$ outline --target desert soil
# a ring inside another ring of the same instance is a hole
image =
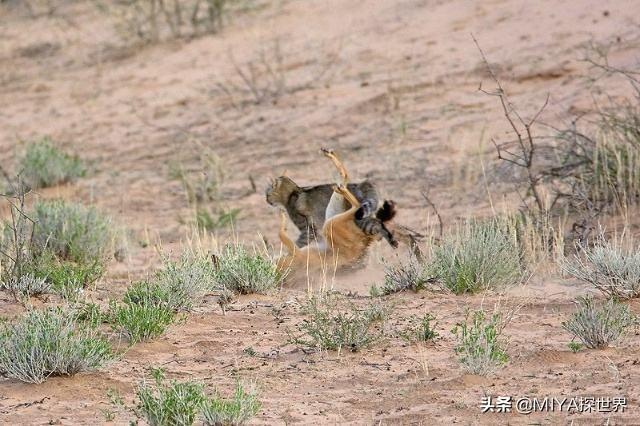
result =
[[[53,16],[28,17],[20,8],[0,5],[0,162],[9,170],[24,141],[48,135],[91,163],[90,175],[72,184],[39,191],[38,197],[60,197],[97,205],[126,227],[131,237],[126,261],[114,262],[88,298],[103,304],[122,293],[131,282],[151,274],[160,265],[157,247],[175,256],[188,244],[189,228],[184,222],[190,211],[179,181],[171,178],[171,166],[180,163],[196,173],[202,149],[211,149],[220,159],[225,175],[221,198],[227,207],[241,209],[233,230],[220,230],[213,236],[220,245],[233,237],[246,244],[277,241],[278,213],[265,202],[263,186],[284,170],[301,185],[333,181],[337,176],[317,150],[328,145],[341,154],[355,179],[374,178],[385,197],[395,199],[399,208],[398,222],[426,233],[437,232],[436,220],[420,193],[427,190],[446,224],[519,206],[508,177],[497,165],[490,138],[505,139],[508,128],[497,99],[478,91],[495,89],[471,35],[475,36],[516,106],[528,118],[551,96],[540,120],[559,127],[593,103],[590,65],[582,61],[589,43],[615,43],[612,58],[617,66],[631,68],[638,66],[638,2],[628,1],[411,0],[292,0],[268,2],[230,16],[221,33],[188,40],[168,41],[144,47],[127,47],[107,20],[87,2],[64,2]],[[207,297],[187,319],[154,342],[136,345],[111,364],[95,373],[53,378],[38,386],[0,378],[0,422],[4,424],[101,424],[107,421],[101,411],[112,408],[106,392],[115,387],[131,406],[135,388],[150,366],[163,366],[172,378],[202,380],[209,388],[229,392],[238,377],[258,383],[262,408],[251,424],[640,424],[640,337],[633,332],[619,347],[572,353],[566,345],[572,339],[560,324],[573,309],[575,297],[590,290],[584,285],[548,272],[533,275],[522,285],[497,295],[455,296],[439,292],[402,293],[384,298],[393,308],[388,328],[401,327],[410,315],[435,314],[440,338],[426,345],[411,344],[391,333],[385,340],[358,353],[308,353],[287,342],[289,330],[305,318],[298,308],[306,296],[305,290],[285,289],[274,294],[241,296],[223,316],[214,296]],[[510,359],[507,365],[488,377],[467,374],[455,358],[453,326],[464,318],[465,309],[498,305],[520,307],[505,331]],[[482,395],[556,397],[576,396],[627,397],[625,413],[480,413]],[[233,66],[273,56],[278,45],[286,80],[278,95],[256,103]],[[367,268],[355,275],[337,277],[328,283],[364,306],[370,285],[383,282],[381,260],[406,256],[406,246],[395,252],[381,243],[374,248]],[[0,313],[10,317],[24,310],[7,293],[0,293]],[[608,94],[625,94],[625,82],[609,82]],[[127,425],[131,413],[120,411],[113,422]],[[630,304],[632,311],[640,313],[639,303]],[[242,351],[251,346],[255,357]]]

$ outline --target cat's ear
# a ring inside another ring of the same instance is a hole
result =
[[[281,175],[281,176],[286,177],[288,177],[288,170],[286,169],[284,169]]]

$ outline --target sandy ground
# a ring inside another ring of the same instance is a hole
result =
[[[186,242],[189,209],[179,182],[170,177],[171,165],[177,162],[194,171],[203,146],[219,155],[226,177],[221,191],[224,204],[241,210],[234,231],[246,243],[277,240],[277,213],[264,202],[263,185],[284,170],[302,185],[334,180],[334,170],[317,154],[321,146],[333,147],[343,156],[355,179],[374,178],[385,197],[394,199],[401,210],[397,221],[430,234],[436,223],[419,192],[427,190],[447,224],[518,205],[504,193],[511,185],[496,170],[490,138],[504,138],[507,127],[496,99],[477,91],[481,80],[488,90],[494,89],[470,34],[475,35],[515,104],[530,118],[549,95],[541,120],[558,126],[592,103],[589,66],[583,61],[588,43],[616,43],[611,59],[620,67],[637,68],[638,3],[631,1],[554,1],[324,0],[270,2],[233,16],[219,34],[139,48],[124,47],[108,22],[86,2],[66,3],[51,17],[28,18],[21,11],[0,5],[0,162],[10,166],[23,141],[47,134],[91,163],[92,173],[75,184],[41,191],[41,197],[61,197],[93,203],[108,212],[131,232],[128,261],[113,264],[90,297],[101,302],[122,293],[131,280],[143,278],[158,265],[155,242],[176,254]],[[258,382],[263,407],[254,424],[640,424],[640,338],[634,333],[618,348],[572,352],[566,346],[571,337],[559,326],[573,306],[573,298],[589,290],[576,282],[544,273],[501,295],[461,297],[429,292],[393,295],[385,300],[394,306],[389,328],[400,327],[409,315],[430,312],[438,316],[440,338],[427,346],[410,345],[392,333],[381,343],[360,353],[306,353],[287,343],[287,331],[304,318],[297,307],[304,293],[287,290],[268,296],[242,296],[224,316],[212,297],[157,341],[134,346],[120,359],[96,373],[54,378],[39,386],[4,379],[0,380],[0,422],[7,424],[99,424],[106,421],[101,411],[110,408],[106,390],[116,387],[131,405],[135,387],[150,365],[163,366],[173,378],[203,380],[209,387],[229,391],[237,377]],[[491,306],[497,303],[520,307],[507,329],[510,362],[489,378],[465,374],[454,354],[455,337],[449,332],[468,307]],[[627,396],[628,408],[624,414],[592,413],[481,414],[482,395],[524,397]],[[278,44],[286,79],[279,95],[257,104],[232,65],[272,57]],[[382,244],[375,248],[368,268],[355,276],[336,278],[336,289],[367,295],[370,284],[382,281],[380,258],[396,255]],[[0,294],[0,312],[10,316],[22,310],[7,294]],[[612,82],[608,92],[615,95],[626,92],[625,84]],[[126,425],[130,415],[119,411],[114,422]],[[223,230],[216,237],[221,244],[232,236]],[[257,192],[251,190],[250,178],[257,182]],[[242,352],[252,346],[257,356]]]

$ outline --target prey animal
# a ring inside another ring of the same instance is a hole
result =
[[[311,242],[302,248],[298,247],[288,236],[286,231],[287,217],[286,212],[281,212],[281,222],[279,234],[280,239],[287,252],[277,260],[277,269],[281,272],[294,273],[313,270],[334,271],[353,265],[366,256],[372,243],[380,238],[381,232],[371,233],[357,221],[365,219],[362,204],[349,188],[348,175],[346,170],[334,152],[329,150],[322,150],[323,154],[332,161],[342,177],[342,182],[332,187],[332,191],[324,211],[326,219],[323,223],[317,240]],[[377,221],[381,230],[388,234],[387,241],[396,241],[384,225],[395,217],[395,204],[391,201],[385,201],[382,207],[376,211],[375,216],[367,216]],[[344,208],[345,202],[349,206]]]
[[[327,209],[334,193],[334,184],[326,184],[301,187],[288,176],[284,175],[272,180],[266,192],[266,199],[269,204],[283,207],[291,220],[300,232],[296,242],[297,247],[303,247],[323,237],[319,232],[330,216],[339,211],[347,211],[350,205],[345,198],[334,199],[334,205],[329,211]],[[360,206],[355,215],[355,223],[366,235],[384,238],[391,246],[397,247],[398,243],[391,232],[387,229],[380,217],[386,217],[390,214],[386,211],[395,209],[389,200],[378,214],[378,194],[373,183],[366,180],[359,183],[346,183],[346,188],[357,200]],[[331,152],[332,156],[338,161],[335,153]]]

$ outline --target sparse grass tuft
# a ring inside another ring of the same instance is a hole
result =
[[[111,358],[111,351],[109,343],[98,335],[94,329],[79,326],[77,318],[73,315],[58,308],[46,310],[31,310],[16,320],[2,325],[0,332],[0,372],[9,377],[31,383],[42,383],[51,375],[73,375],[80,372],[93,370],[98,368]]]
[[[229,399],[222,398],[217,392],[213,397],[208,397],[204,391],[204,386],[200,383],[190,381],[180,382],[173,380],[167,383],[163,369],[151,369],[154,380],[153,386],[143,382],[137,391],[139,401],[136,411],[137,415],[153,426],[192,425],[200,415],[205,425],[217,426],[226,425],[232,426],[245,424],[249,420],[257,413],[261,406],[254,390],[247,392],[241,382],[237,383],[233,397]]]
[[[199,164],[196,171],[187,172],[181,164],[174,164],[170,169],[170,177],[180,180],[188,203],[193,213],[193,220],[197,228],[204,231],[212,231],[233,226],[240,212],[239,208],[230,208],[223,202],[221,188],[225,180],[225,175],[221,160],[210,147],[198,143],[197,150],[199,157]]]
[[[60,295],[66,299],[74,299],[88,285],[94,282],[103,275],[104,268],[104,264],[97,260],[91,263],[86,264],[69,261],[59,260],[48,251],[46,251],[31,260],[30,268],[34,276],[44,280],[49,284],[52,291]]]
[[[121,333],[127,336],[131,344],[143,341],[148,341],[156,338],[163,334],[169,325],[173,323],[175,319],[175,314],[173,310],[165,304],[157,304],[150,298],[146,298],[134,303],[126,303],[119,305],[114,302],[111,303],[110,310],[110,318],[113,327]]]
[[[208,256],[200,255],[192,253],[184,253],[178,261],[165,260],[164,268],[158,271],[155,276],[151,281],[151,285],[156,293],[164,293],[168,306],[172,309],[178,311],[191,311],[194,302],[200,300],[205,293],[216,288],[216,273],[214,264]]]
[[[205,203],[220,201],[221,195],[221,188],[225,180],[225,175],[221,160],[215,152],[209,147],[198,144],[197,149],[199,163],[195,172],[187,172],[180,163],[174,164],[170,171],[171,177],[178,179],[181,183],[189,205],[196,206]]]
[[[167,290],[154,283],[151,283],[147,281],[140,281],[134,283],[128,287],[123,297],[124,303],[131,304],[143,304],[148,302],[154,305],[159,305],[171,306],[170,300],[171,296]]]
[[[608,297],[627,299],[640,296],[640,251],[626,249],[621,240],[606,240],[601,233],[596,240],[594,245],[577,244],[577,252],[572,260],[562,260],[560,266],[565,272],[580,280],[584,281],[592,285]]]
[[[410,342],[425,342],[434,340],[439,335],[435,329],[437,324],[435,316],[427,312],[421,319],[414,316],[410,319],[410,326],[400,332],[400,336]]]
[[[568,176],[562,176],[566,179],[570,179],[580,199],[588,200],[591,205],[602,206],[613,204],[621,206],[637,203],[640,191],[640,109],[635,102],[621,102],[597,111],[594,124],[595,132],[591,129],[580,131],[574,128],[560,133],[558,137],[566,151],[564,154],[565,162],[562,166]]]
[[[423,275],[422,269],[415,258],[411,257],[408,261],[392,265],[385,265],[385,274],[384,283],[379,291],[382,295],[386,295],[409,290],[416,292],[425,288],[427,281]]]
[[[356,352],[370,345],[379,339],[382,334],[382,330],[375,330],[375,324],[384,321],[387,313],[378,306],[373,305],[364,310],[359,309],[349,302],[346,307],[331,294],[310,299],[305,307],[307,317],[298,327],[300,336],[291,336],[290,342],[303,347],[324,350],[341,350],[346,347],[349,351]]]
[[[553,216],[547,212],[538,213],[534,211],[525,210],[518,213],[503,217],[505,229],[508,235],[515,239],[520,255],[522,263],[526,269],[540,271],[552,267],[553,261],[556,261],[564,256],[564,232],[566,215]]]
[[[242,384],[238,381],[232,399],[225,399],[217,395],[208,400],[204,403],[202,412],[204,419],[204,425],[211,426],[227,425],[232,426],[243,425],[260,411],[261,404],[257,397],[255,390],[246,392]]]
[[[21,173],[27,184],[33,188],[39,188],[48,187],[74,180],[85,175],[86,170],[83,164],[76,156],[72,156],[62,151],[48,138],[43,139],[28,144],[24,156],[20,161],[19,165]]]
[[[460,363],[471,373],[481,375],[487,375],[506,362],[508,357],[504,348],[504,343],[499,339],[504,326],[501,314],[494,313],[491,317],[487,317],[484,311],[476,311],[471,314],[467,312],[465,322],[457,324],[452,331],[458,339],[458,343],[454,350],[458,354]]]
[[[195,219],[198,229],[209,231],[213,231],[231,226],[235,223],[237,217],[240,212],[240,209],[234,209],[226,210],[222,207],[216,211],[212,211],[206,207],[199,206],[196,208]]]
[[[571,342],[569,342],[568,345],[569,349],[574,353],[576,353],[580,351],[583,347],[584,345],[580,343],[573,341]]]
[[[265,257],[256,252],[251,253],[243,247],[238,245],[227,245],[219,256],[217,256],[216,269],[215,277],[218,284],[223,289],[231,290],[239,294],[265,293],[278,287],[282,280],[282,276],[277,270],[275,264]]]
[[[500,288],[517,283],[523,277],[523,269],[517,244],[514,237],[509,231],[507,226],[498,219],[494,219],[486,222],[471,222],[459,227],[453,235],[444,238],[440,246],[434,248],[433,257],[426,269],[426,274],[440,281],[442,285],[456,294],[473,293],[487,289]]]
[[[195,421],[205,399],[203,384],[192,382],[178,382],[174,380],[167,384],[165,380],[164,373],[161,369],[155,369],[151,371],[155,379],[153,387],[144,382],[137,390],[137,396],[139,400],[137,410],[150,426],[164,426],[177,425],[181,426],[192,425]]]
[[[562,324],[564,328],[582,341],[587,348],[604,348],[618,340],[624,335],[626,328],[633,324],[635,320],[628,307],[611,299],[598,306],[590,295],[577,299],[578,309],[569,319]]]

